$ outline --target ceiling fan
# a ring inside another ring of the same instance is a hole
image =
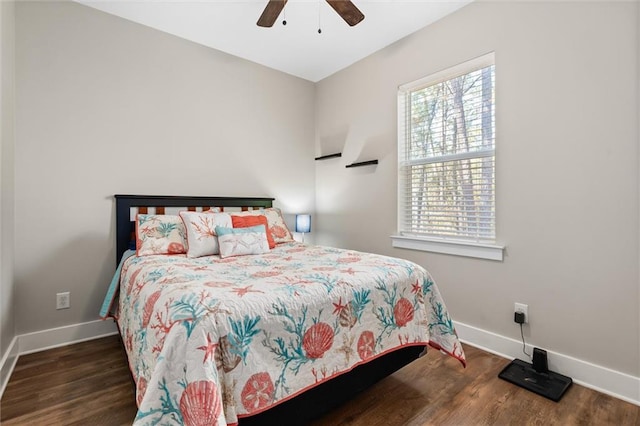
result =
[[[360,10],[349,0],[326,0],[329,5],[336,11],[349,26],[354,26],[363,20],[364,16]],[[272,27],[286,4],[288,0],[269,0],[262,14],[258,20],[256,25],[263,27]]]

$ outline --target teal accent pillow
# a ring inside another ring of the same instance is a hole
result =
[[[266,228],[263,224],[256,226],[241,228],[216,227],[216,232],[218,239],[220,254],[222,258],[237,256],[265,253],[269,251],[269,246],[267,238]]]

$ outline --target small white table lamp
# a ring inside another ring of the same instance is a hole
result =
[[[304,244],[304,234],[310,232],[311,228],[311,215],[307,214],[296,214],[295,232],[302,233],[302,241]]]

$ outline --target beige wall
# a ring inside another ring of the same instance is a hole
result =
[[[636,65],[637,78],[636,81],[637,96],[636,100],[637,116],[637,131],[636,135],[637,139],[639,155],[638,160],[639,168],[640,170],[640,53],[635,56],[637,60]],[[636,23],[637,47],[636,51],[640,51],[640,0],[636,0],[636,6],[637,16]],[[640,309],[639,307],[636,317],[637,323],[640,324]],[[638,291],[638,305],[640,308],[640,291]],[[638,348],[638,352],[640,352],[640,338],[637,343]],[[640,249],[638,255],[638,262],[640,265]],[[640,192],[640,182],[638,188]],[[640,178],[640,171],[639,173],[639,180]]]
[[[314,210],[314,84],[74,3],[53,2],[20,2],[16,7],[16,53],[17,133],[15,157],[16,215],[15,235],[16,323],[19,334],[97,319],[99,307],[114,270],[114,216],[113,193],[195,195],[273,196],[285,213]],[[55,293],[71,291],[71,309],[55,311]]]
[[[639,216],[637,67],[638,49],[636,2],[483,2],[474,3],[318,83],[316,91],[316,155],[342,151],[343,158],[316,163],[317,242],[404,257],[424,265],[434,276],[456,321],[519,340],[519,329],[513,322],[513,302],[528,303],[530,320],[524,335],[531,344],[640,377],[638,249]],[[491,51],[496,51],[497,234],[507,248],[503,263],[392,248],[389,236],[396,232],[396,127],[396,87]],[[379,158],[379,166],[357,169],[344,169],[349,162]]]
[[[13,164],[14,148],[14,37],[15,12],[13,1],[1,1],[0,6],[0,96],[1,100],[0,109],[1,120],[0,139],[0,360],[6,353],[15,335],[14,310],[13,258],[14,226],[14,168]],[[4,381],[5,377],[0,377],[0,386]]]
[[[315,211],[313,235],[317,242],[406,257],[426,266],[434,274],[455,320],[518,340],[519,336],[512,318],[513,302],[529,303],[530,323],[524,335],[533,344],[637,376],[640,372],[640,295],[638,282],[640,177],[638,173],[640,70],[637,3],[524,3],[488,2],[473,4],[315,85],[76,4],[22,2],[17,6],[16,39],[17,134],[15,156],[15,324],[20,334],[94,319],[113,268],[114,234],[112,193],[274,196],[286,212]],[[392,249],[389,238],[396,230],[396,86],[488,52],[496,51],[497,115],[498,236],[508,246],[504,263]],[[4,102],[13,85],[6,85],[6,1],[3,5],[1,200],[2,256],[9,259],[13,242],[12,196],[4,189],[13,187],[12,138],[5,138],[7,110]],[[7,349],[6,328],[12,329],[11,267],[2,266],[2,347]],[[71,291],[71,310],[55,311],[55,292]],[[380,158],[377,167],[345,169],[347,162]],[[313,163],[313,156],[343,151],[343,158]]]

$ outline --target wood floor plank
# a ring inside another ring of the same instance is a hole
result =
[[[455,360],[432,349],[427,355],[385,379],[315,422],[312,426],[330,426],[517,425],[618,425],[640,426],[640,407],[574,384],[560,402],[556,403],[499,379],[497,375],[508,361],[470,346],[465,346],[468,363],[466,370]],[[131,425],[136,413],[134,389],[119,336],[112,336],[20,357],[0,403],[0,424],[5,425]]]

